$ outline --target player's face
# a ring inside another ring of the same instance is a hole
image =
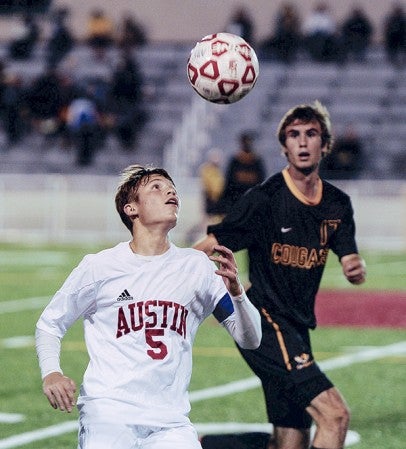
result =
[[[284,150],[290,165],[296,169],[303,172],[311,172],[317,169],[325,148],[322,148],[321,127],[319,121],[313,121],[308,123],[304,123],[296,119],[293,123],[285,128],[286,140]]]
[[[169,229],[173,228],[176,224],[180,205],[180,201],[175,188],[171,181],[160,175],[155,174],[150,176],[147,182],[141,181],[137,193],[138,200],[131,203],[140,222],[145,226],[162,224]]]

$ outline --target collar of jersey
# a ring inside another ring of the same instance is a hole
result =
[[[167,258],[169,254],[173,251],[173,245],[171,242],[169,248],[165,253],[157,255],[153,255],[149,256],[145,255],[141,255],[133,252],[130,247],[128,242],[129,251],[130,251],[132,257],[135,257],[137,260],[147,262],[159,261],[159,260]]]
[[[298,200],[304,204],[312,206],[318,205],[322,198],[323,187],[321,179],[318,180],[318,184],[317,193],[316,197],[314,199],[310,199],[306,196],[297,188],[292,179],[286,167],[282,172],[284,179],[288,187],[291,192]]]

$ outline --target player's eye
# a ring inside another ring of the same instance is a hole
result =
[[[306,131],[308,132],[306,133],[308,137],[315,137],[320,135],[318,131],[316,130],[308,130],[310,131]]]

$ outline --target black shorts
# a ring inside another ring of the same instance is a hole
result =
[[[256,375],[260,378],[263,388],[269,422],[276,426],[302,429],[311,427],[311,417],[305,410],[312,400],[322,392],[334,386],[314,360],[311,348],[309,329],[298,326],[281,317],[272,317],[262,308],[262,330],[263,334],[260,347],[255,350],[246,350],[238,348],[245,360]]]

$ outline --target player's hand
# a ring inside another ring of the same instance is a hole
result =
[[[348,281],[354,284],[360,284],[364,282],[366,277],[366,266],[364,260],[357,254],[351,254],[345,256],[341,258],[341,263],[343,268],[343,272]]]
[[[43,391],[53,409],[59,409],[62,411],[66,411],[70,413],[75,405],[75,397],[76,387],[75,382],[71,379],[58,372],[53,372],[46,376],[43,381]]]
[[[228,290],[232,296],[238,296],[242,294],[243,290],[238,275],[238,270],[236,262],[232,251],[224,246],[220,245],[215,245],[214,248],[215,254],[209,257],[214,262],[218,263],[218,268],[215,272],[222,277],[225,284]]]

